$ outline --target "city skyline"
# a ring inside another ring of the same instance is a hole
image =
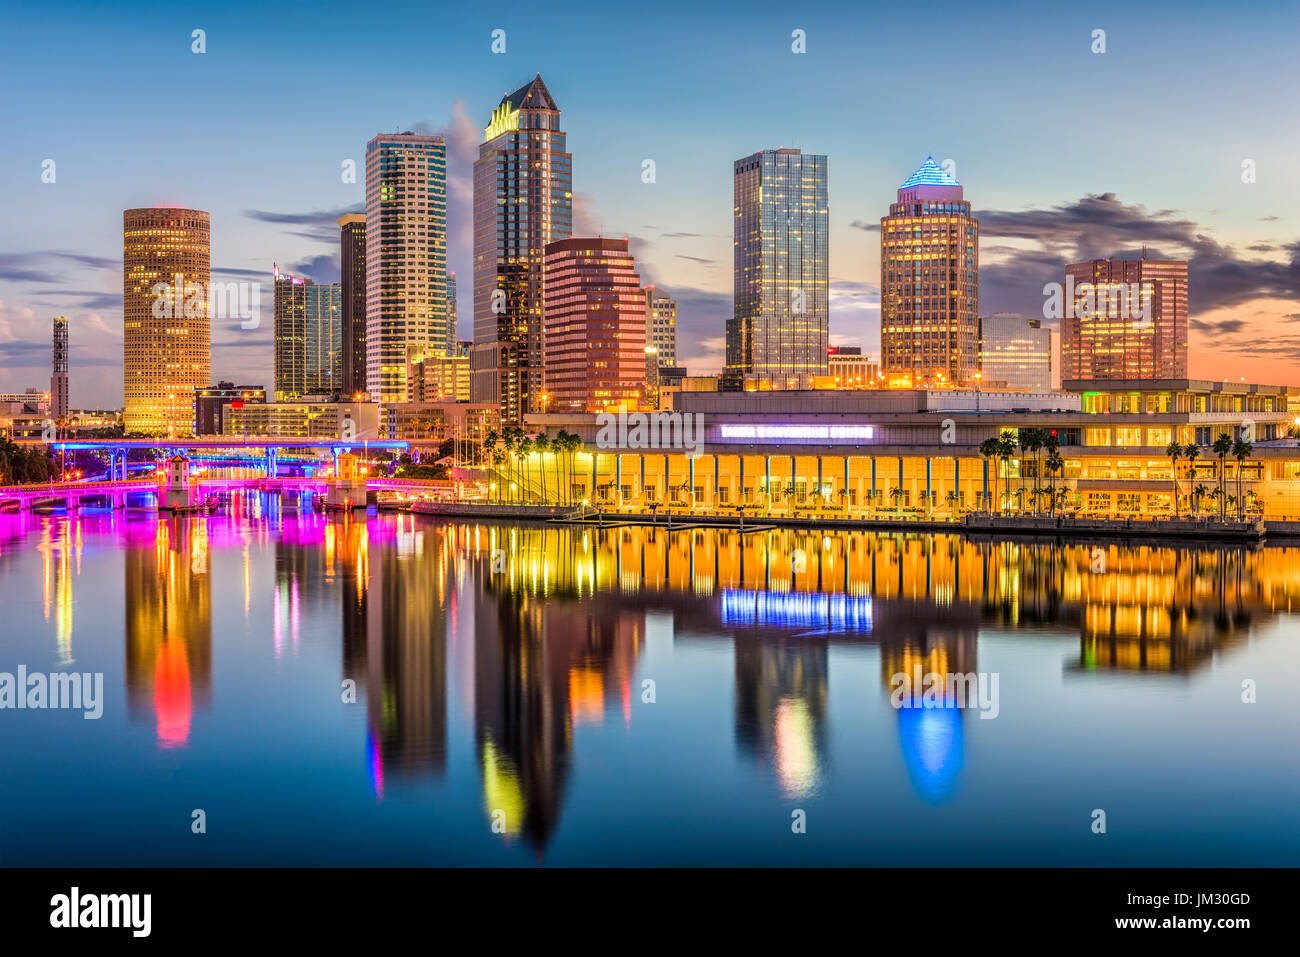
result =
[[[1300,341],[1288,327],[1300,310],[1300,248],[1295,185],[1285,175],[1298,134],[1266,120],[1253,81],[1214,64],[1245,56],[1283,86],[1298,76],[1281,40],[1296,11],[1268,6],[1279,25],[1276,44],[1254,31],[1198,28],[1194,11],[1172,23],[1151,8],[1120,16],[1118,7],[1094,8],[1088,21],[1045,14],[984,13],[978,43],[953,50],[958,66],[1014,56],[1017,67],[979,75],[965,109],[936,123],[927,111],[944,93],[910,90],[912,102],[871,104],[864,122],[843,124],[835,97],[808,96],[895,69],[903,57],[881,47],[877,66],[847,53],[903,18],[890,10],[849,11],[831,6],[819,14],[761,14],[730,40],[720,14],[693,13],[689,35],[649,39],[633,57],[593,51],[570,35],[600,27],[542,25],[506,10],[491,24],[454,10],[439,25],[454,47],[444,64],[399,65],[382,106],[371,83],[344,90],[338,127],[308,144],[273,135],[247,112],[251,80],[239,74],[262,49],[238,13],[199,10],[209,39],[203,56],[190,53],[189,27],[149,25],[146,34],[164,63],[195,72],[192,82],[208,92],[202,128],[228,131],[199,153],[151,148],[149,138],[127,138],[98,115],[108,109],[88,82],[92,69],[128,79],[104,54],[128,28],[92,11],[60,36],[77,67],[53,77],[14,113],[25,140],[0,147],[5,167],[33,184],[12,194],[14,237],[0,249],[0,388],[14,392],[49,380],[49,323],[56,314],[70,317],[72,407],[120,406],[121,270],[112,222],[127,208],[169,204],[212,213],[213,278],[265,281],[270,262],[320,282],[339,281],[337,216],[362,208],[364,143],[382,128],[443,134],[448,144],[448,270],[469,269],[472,226],[467,189],[485,118],[504,91],[541,72],[561,103],[574,165],[574,234],[628,237],[643,278],[679,301],[679,362],[700,373],[721,370],[725,318],[731,313],[728,183],[734,158],[774,144],[813,149],[830,157],[830,341],[879,352],[879,222],[897,185],[928,154],[954,161],[982,226],[980,312],[1040,315],[1043,283],[1060,281],[1066,264],[1119,255],[1189,260],[1190,375],[1289,383]],[[1196,101],[1174,98],[1146,123],[1142,161],[1087,140],[1084,121],[1059,108],[1067,92],[1086,80],[1103,96],[1141,83],[1153,96],[1179,89],[1205,90]],[[270,317],[265,294],[260,328],[213,320],[212,378],[271,382]],[[757,80],[765,113],[727,116],[720,105],[743,94],[728,68],[762,44],[772,73]],[[305,94],[324,75],[302,57],[256,75],[290,93]],[[36,24],[19,17],[11,32],[17,68],[37,62]],[[593,67],[622,62],[636,82],[611,88],[593,81]],[[973,14],[953,7],[932,25],[937,39],[957,35]],[[469,338],[470,283],[463,283],[458,338]],[[685,65],[671,77],[647,65],[668,53]],[[1109,30],[1106,54],[1088,49],[1094,27]],[[491,54],[491,30],[507,30],[507,53]],[[807,53],[792,53],[790,35],[796,27],[807,33]],[[357,183],[341,183],[340,163],[357,160]],[[58,163],[55,183],[40,183],[45,158]],[[184,73],[160,110],[186,95]],[[614,30],[626,14],[607,12],[598,25]],[[655,160],[655,182],[642,182],[644,159]],[[328,37],[325,26],[305,21],[308,36]],[[372,28],[358,23],[355,42],[363,46]],[[1255,182],[1243,182],[1245,161],[1254,162]],[[376,55],[360,51],[359,74]],[[247,136],[267,148],[250,154]]]

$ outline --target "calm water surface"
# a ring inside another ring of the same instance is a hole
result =
[[[869,864],[1300,865],[1300,617],[1300,550],[1046,545],[853,532],[831,534],[456,524],[389,514],[350,520],[282,510],[276,500],[249,496],[217,516],[160,518],[149,512],[0,516],[0,670],[103,672],[104,717],[90,722],[75,711],[0,710],[0,865],[441,864]],[[916,671],[997,676],[997,716],[969,701],[900,709],[891,704],[891,677]],[[192,810],[206,812],[207,834],[191,833]],[[1106,834],[1092,833],[1093,809],[1106,811]],[[794,811],[806,815],[806,834],[791,833]],[[1255,704],[1242,703],[1244,681],[1255,682]]]

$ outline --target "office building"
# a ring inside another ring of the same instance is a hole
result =
[[[274,269],[274,387],[276,401],[291,401],[306,395],[335,394],[341,387],[343,294],[341,284],[319,285],[310,280],[280,273],[277,265]]]
[[[733,257],[733,316],[726,325],[726,369],[723,383],[728,390],[743,390],[745,379],[765,379],[783,388],[804,388],[814,376],[826,375],[829,328],[829,283],[827,157],[784,148],[762,151],[734,162]]]
[[[541,409],[544,378],[543,318],[545,250],[549,243],[572,235],[572,165],[565,134],[560,128],[560,111],[540,76],[502,98],[484,132],[485,138],[474,166],[474,344],[471,356],[471,387],[475,402],[495,402],[500,406],[503,425],[521,425],[523,414]]]
[[[677,321],[677,305],[676,301],[659,293],[654,286],[646,287],[647,343],[656,349],[657,362],[660,367],[676,365],[677,353],[676,325]]]
[[[979,224],[958,180],[930,157],[897,190],[897,199],[881,222],[881,309],[882,371],[889,385],[945,387],[972,385],[979,369],[978,310]]]
[[[364,214],[347,214],[339,218],[341,247],[340,251],[342,299],[341,324],[341,370],[340,393],[355,396],[366,391],[366,301],[366,219]]]
[[[373,401],[404,401],[406,394],[405,372],[408,348],[445,349],[448,338],[448,317],[446,297],[446,149],[443,137],[402,133],[376,135],[366,147],[366,390]]]
[[[1053,389],[1053,331],[1043,326],[1041,320],[1025,318],[1017,314],[995,314],[980,319],[981,386],[985,388],[1002,388],[1015,391],[1045,392]]]
[[[195,436],[214,436],[224,434],[224,410],[227,405],[233,403],[267,403],[267,393],[265,387],[252,385],[238,385],[229,381],[220,381],[215,385],[196,390],[194,401],[194,427],[193,431]]]
[[[644,401],[646,374],[646,300],[626,239],[577,238],[554,241],[545,248],[545,410],[571,410],[636,409]]]
[[[175,208],[137,208],[123,213],[124,425],[126,432],[170,437],[187,435],[193,427],[194,391],[210,383],[210,218],[208,212]]]
[[[1188,262],[1143,259],[1099,260],[1067,265],[1061,332],[1062,378],[1078,380],[1137,380],[1186,378],[1188,357]]]

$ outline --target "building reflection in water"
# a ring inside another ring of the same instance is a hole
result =
[[[736,753],[766,773],[786,799],[815,795],[829,784],[830,659],[834,645],[878,648],[880,699],[897,726],[899,752],[914,790],[931,804],[946,801],[960,788],[971,718],[961,706],[893,709],[888,702],[895,673],[977,674],[980,630],[1077,634],[1080,652],[1063,663],[1067,676],[1123,672],[1136,676],[1187,675],[1231,649],[1262,623],[1300,602],[1300,550],[966,540],[959,537],[855,532],[749,531],[623,527],[595,528],[448,524],[405,515],[364,518],[303,515],[270,529],[257,515],[228,519],[178,518],[126,525],[126,632],[128,700],[133,713],[156,721],[160,746],[176,747],[188,741],[191,713],[210,695],[212,632],[207,547],[227,538],[246,550],[249,533],[276,548],[274,630],[279,654],[292,655],[309,614],[341,618],[341,671],[366,699],[367,757],[377,795],[395,780],[445,776],[447,766],[449,647],[455,633],[474,644],[455,657],[458,695],[471,708],[485,817],[542,852],[558,828],[583,726],[631,727],[648,615],[671,618],[676,641],[728,642],[733,646]],[[79,550],[74,522],[49,530],[45,593],[62,654],[71,657],[71,585]]]
[[[591,590],[595,554],[581,537],[561,529],[486,529],[446,526],[447,555],[468,554],[468,575],[475,589],[474,702],[475,743],[481,767],[486,815],[509,837],[521,836],[540,851],[558,826],[562,800],[571,767],[575,730],[583,724],[600,724],[614,714],[624,727],[631,726],[636,663],[644,647],[645,609],[627,605],[618,592]]]
[[[130,526],[125,551],[125,670],[128,713],[133,719],[155,721],[158,745],[167,750],[188,744],[193,710],[210,705],[212,674],[212,614],[206,521],[200,518],[176,516]]]

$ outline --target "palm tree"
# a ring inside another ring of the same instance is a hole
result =
[[[1225,497],[1223,492],[1226,476],[1226,457],[1233,453],[1234,443],[1229,434],[1223,432],[1215,440],[1211,449],[1220,459],[1219,475],[1219,487],[1220,491],[1219,502],[1220,520],[1224,520]]]
[[[1001,450],[1000,437],[991,437],[982,441],[979,447],[980,454],[986,458],[986,465],[992,462],[1000,456]],[[997,496],[998,469],[994,465],[993,472],[993,497],[996,502]]]
[[[896,511],[901,515],[901,507],[900,502],[904,494],[903,490],[900,485],[891,489],[889,494],[894,503]]]
[[[1211,490],[1204,484],[1199,484],[1191,491],[1194,498],[1193,509],[1199,514],[1201,512],[1204,498]]]
[[[1183,448],[1181,444],[1175,441],[1171,441],[1166,448],[1166,454],[1171,460],[1173,483],[1173,502],[1175,517],[1179,517],[1179,507],[1178,503],[1179,489],[1177,470],[1177,464],[1183,453]]]
[[[951,490],[945,494],[945,499],[949,506],[952,517],[957,517],[957,507],[959,496],[955,490]]]
[[[1240,509],[1240,520],[1245,521],[1245,501],[1242,488],[1244,462],[1253,452],[1253,443],[1242,439],[1234,441],[1232,453],[1237,462],[1236,476],[1237,484],[1237,499]]]
[[[520,464],[519,471],[519,482],[522,501],[526,504],[529,498],[528,487],[528,462],[534,447],[532,440],[524,436],[519,439],[516,453]]]
[[[546,454],[550,449],[550,441],[544,431],[533,439],[534,448],[540,456],[539,467],[541,486],[542,504],[548,504],[546,476]]]
[[[1002,469],[1006,472],[1006,467],[1010,460],[1015,456],[1016,442],[1012,436],[1005,434],[999,439],[999,458],[1002,463]]]
[[[1046,464],[1046,469],[1051,485],[1051,511],[1055,513],[1057,495],[1056,482],[1057,475],[1063,471],[1064,460],[1055,446],[1055,439],[1053,435],[1049,448]]]

